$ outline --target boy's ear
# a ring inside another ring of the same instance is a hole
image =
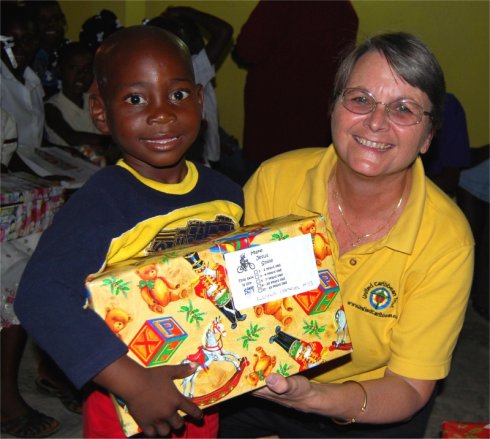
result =
[[[104,103],[102,99],[98,90],[92,89],[89,99],[89,110],[93,121],[96,126],[102,134],[106,135],[110,135],[110,131],[107,122],[105,107]]]

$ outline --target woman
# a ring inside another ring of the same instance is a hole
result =
[[[311,381],[301,374],[287,378],[272,373],[266,380],[267,386],[254,394],[268,401],[254,399],[245,410],[246,397],[223,406],[220,436],[256,437],[275,433],[282,437],[423,437],[437,381],[448,375],[453,348],[463,323],[473,269],[473,240],[466,220],[454,203],[426,178],[419,155],[427,151],[434,133],[440,125],[445,91],[443,73],[433,54],[421,41],[408,34],[397,33],[374,36],[352,51],[342,63],[337,74],[332,109],[333,147],[304,149],[283,154],[264,163],[245,186],[247,224],[287,214],[308,215],[323,213],[326,219],[353,346],[352,358],[312,370]]]

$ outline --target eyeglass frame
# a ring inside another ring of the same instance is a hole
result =
[[[415,101],[410,99],[403,98],[395,100],[387,104],[381,101],[377,101],[373,94],[366,90],[362,88],[356,87],[346,87],[341,91],[339,95],[339,99],[343,107],[349,111],[354,114],[365,115],[373,113],[376,109],[379,103],[385,106],[385,112],[389,120],[397,125],[402,126],[411,126],[415,125],[420,124],[424,115],[430,117],[431,121],[434,115],[430,112],[426,111],[422,106]],[[405,102],[409,102],[414,104],[421,109],[420,117],[418,121],[407,125],[398,123],[390,118],[390,106],[397,102],[403,103]],[[365,113],[360,113],[353,111],[345,106],[344,99],[345,93],[351,91],[355,91],[355,90],[359,91],[365,94],[371,98],[371,110]]]

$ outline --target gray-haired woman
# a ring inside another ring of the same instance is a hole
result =
[[[473,272],[473,239],[465,217],[455,204],[426,177],[419,156],[428,150],[433,134],[440,124],[445,90],[443,72],[428,47],[414,36],[402,32],[375,36],[354,49],[344,60],[338,72],[332,109],[332,129],[333,145],[328,148],[307,148],[280,155],[264,163],[245,186],[246,224],[287,214],[308,215],[321,212],[325,217],[354,352],[347,361],[331,363],[310,371],[308,376],[298,375],[287,378],[273,373],[266,378],[267,386],[254,394],[264,400],[241,398],[222,405],[221,437],[254,437],[276,434],[282,437],[423,437],[437,381],[448,375],[453,350],[463,323]],[[305,89],[313,93],[322,84],[308,84]]]

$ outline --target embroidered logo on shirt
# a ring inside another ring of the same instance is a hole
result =
[[[356,308],[362,311],[379,317],[398,318],[397,314],[392,312],[397,310],[396,309],[395,305],[398,299],[397,297],[397,293],[393,287],[386,281],[375,281],[366,286],[363,290],[362,298],[366,304],[354,303],[350,300],[346,302],[348,305]]]
[[[174,229],[162,229],[151,243],[147,251],[148,255],[154,254],[179,245],[186,245],[197,242],[229,232],[234,229],[234,224],[231,218],[223,215],[218,215],[214,220],[206,221],[196,219],[189,221],[185,227]]]
[[[370,291],[369,296],[369,302],[372,307],[376,310],[382,310],[386,308],[391,304],[392,300],[392,296],[390,292],[387,288],[383,287],[379,287]]]

